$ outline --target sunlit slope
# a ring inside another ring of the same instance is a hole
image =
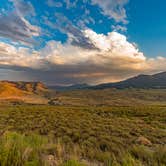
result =
[[[39,100],[39,98],[45,98],[43,97],[48,91],[48,90],[45,86],[45,85],[39,82],[17,82],[5,81],[1,81],[0,84],[0,100],[13,99],[24,101],[31,101],[35,102]]]

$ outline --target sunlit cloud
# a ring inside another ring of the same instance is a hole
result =
[[[127,36],[130,36],[127,31],[128,16],[126,7],[130,0],[107,0],[103,1],[99,0],[85,0],[81,1],[75,0],[65,0],[61,1],[49,0],[40,3],[44,10],[40,13],[36,6],[40,6],[32,1],[18,0],[7,0],[12,10],[7,9],[0,12],[0,64],[2,79],[4,78],[7,70],[9,77],[14,74],[15,72],[15,79],[21,79],[39,80],[51,84],[63,84],[85,83],[96,84],[104,82],[113,82],[125,79],[140,73],[152,73],[166,70],[166,58],[160,56],[152,58],[146,56],[139,48],[136,43],[129,42]]]
[[[123,35],[116,32],[111,32],[106,35],[102,34],[98,34],[90,29],[88,29],[82,32],[88,40],[90,42],[95,46],[95,49],[88,49],[81,47],[72,44],[72,39],[69,38],[67,42],[62,44],[61,42],[52,41],[48,42],[46,46],[40,50],[36,51],[31,49],[23,48],[16,48],[13,46],[0,42],[0,62],[1,66],[10,66],[10,68],[19,67],[17,70],[21,71],[26,69],[28,76],[36,76],[43,79],[47,82],[55,82],[59,84],[61,83],[63,84],[68,82],[73,83],[87,82],[92,84],[99,83],[107,81],[112,81],[121,80],[125,78],[139,73],[161,71],[166,69],[166,58],[162,57],[158,57],[153,59],[145,57],[143,53],[139,51],[137,47],[133,44],[127,41],[127,37]],[[48,73],[45,76],[44,73]]]

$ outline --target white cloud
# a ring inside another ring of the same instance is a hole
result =
[[[44,79],[46,82],[50,82],[50,80],[55,83],[78,83],[82,82],[97,83],[113,81],[120,80],[125,78],[139,73],[154,72],[162,71],[166,70],[166,58],[162,57],[158,57],[153,59],[145,57],[143,53],[139,51],[135,44],[128,42],[126,36],[123,35],[116,32],[111,32],[106,35],[102,34],[98,34],[90,29],[88,29],[82,32],[97,49],[87,49],[80,47],[76,45],[72,45],[72,39],[69,38],[67,42],[63,44],[60,42],[52,41],[48,42],[46,46],[42,49],[38,51],[33,50],[24,48],[15,48],[15,47],[5,43],[0,42],[0,66],[15,66],[22,68],[29,68],[35,70],[35,72],[28,72],[29,76],[30,75],[36,74],[38,78]]]
[[[21,48],[17,48],[9,44],[8,44],[1,42],[0,43],[0,64],[3,65],[15,66],[24,67],[38,68],[41,57],[39,56],[39,52],[31,50],[31,49],[20,47]]]
[[[117,31],[126,32],[127,30],[128,29],[124,26],[118,25],[114,26],[116,25],[112,25],[111,28],[115,31]]]
[[[123,35],[117,32],[113,32],[109,33],[106,35],[102,34],[98,34],[95,32],[89,29],[88,29],[84,31],[85,35],[85,36],[89,38],[90,41],[94,44],[96,48],[99,48],[103,55],[108,55],[109,58],[114,57],[122,57],[122,58],[126,57],[136,59],[145,60],[143,53],[139,52],[139,51],[133,44],[128,42],[126,36]]]
[[[109,16],[112,20],[113,18],[116,22],[120,22],[127,23],[127,18],[126,11],[124,7],[128,2],[130,0],[103,0],[105,1],[101,0],[91,0],[91,1],[93,5],[97,5],[102,9],[102,13],[107,16]]]
[[[8,11],[8,13],[0,15],[0,36],[3,37],[10,39],[13,41],[22,43],[28,45],[33,45],[34,43],[34,42],[33,38],[40,35],[40,28],[36,26],[31,24],[26,18],[27,14],[28,15],[34,16],[35,14],[34,8],[30,2],[26,2],[22,0],[9,0],[14,3],[13,4],[15,8],[15,10],[13,11]]]
[[[47,0],[47,5],[50,7],[57,7],[58,8],[63,6],[63,3],[61,2],[57,2],[53,0]]]
[[[70,42],[70,38],[67,43],[63,44],[59,42],[51,41],[47,44],[47,46],[42,50],[42,54],[43,52],[45,58],[51,63],[55,64],[56,65],[69,65],[86,64],[107,67],[108,69],[112,65],[116,66],[118,68],[131,68],[131,66],[134,68],[141,68],[141,64],[145,65],[144,64],[146,58],[134,45],[128,42],[125,36],[115,32],[108,33],[108,35],[100,34],[98,34],[93,31],[89,29],[88,29],[83,32],[85,35],[89,40],[97,49],[85,49],[78,46],[73,46]]]
[[[67,9],[74,8],[76,7],[78,0],[70,1],[72,0],[64,0],[64,1],[66,5],[66,7]]]
[[[14,6],[17,13],[22,16],[25,16],[31,14],[29,15],[35,16],[36,15],[35,10],[32,4],[28,1],[27,2],[23,0],[8,0],[12,2]]]

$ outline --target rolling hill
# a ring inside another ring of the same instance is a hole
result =
[[[152,75],[139,75],[135,77],[130,78],[126,80],[120,82],[112,83],[101,84],[99,85],[90,87],[90,89],[97,89],[114,88],[120,89],[129,88],[134,88],[147,89],[151,88],[158,89],[165,89],[166,87],[166,72],[161,72],[163,73],[160,73]]]
[[[0,81],[0,100],[16,100],[28,102],[38,102],[39,100],[43,100],[45,95],[49,91],[43,83],[39,82],[24,82],[20,81],[16,82],[12,81]]]
[[[49,86],[49,88],[54,90],[61,91],[81,90],[86,89],[103,89],[112,88],[121,89],[130,88],[147,89],[166,89],[166,72],[161,72],[163,73],[160,73],[152,75],[143,75],[143,74],[127,79],[123,81],[112,83],[106,83],[93,86],[86,84],[76,84],[69,86]]]
[[[160,73],[152,75],[139,75],[126,80],[121,82],[113,83],[102,84],[94,86],[90,86],[86,84],[79,84],[67,87],[58,87],[54,86],[49,89],[41,82],[20,82],[4,81],[0,81],[0,101],[13,100],[24,101],[22,102],[28,103],[47,104],[51,102],[48,102],[54,100],[54,104],[67,105],[134,105],[132,104],[138,105],[142,104],[149,105],[153,104],[160,105],[160,104],[165,105],[166,103],[166,72],[162,72],[164,73]],[[54,90],[60,91],[56,93]]]
[[[50,89],[60,91],[65,91],[74,90],[78,90],[85,89],[90,87],[91,86],[85,83],[83,84],[76,84],[68,86],[49,86]]]
[[[87,86],[84,88],[77,88],[74,90],[70,90],[70,88],[60,92],[59,95],[59,101],[64,104],[75,105],[108,105],[141,105],[166,105],[166,72],[162,72],[164,73],[160,73],[152,75],[139,75],[135,77],[120,82],[114,83],[101,84],[96,86]],[[76,86],[71,86],[74,87],[78,87]]]

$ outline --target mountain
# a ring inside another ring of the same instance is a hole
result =
[[[143,74],[130,78],[126,80],[114,83],[109,83],[101,84],[93,86],[91,86],[87,84],[77,84],[69,86],[49,86],[49,88],[54,90],[61,91],[77,90],[90,89],[98,89],[115,88],[119,89],[132,88],[148,88],[161,89],[165,89],[166,87],[166,72],[161,72],[163,73],[160,73],[152,75],[143,75]]]
[[[19,95],[18,96],[22,95],[31,94],[40,94],[47,91],[48,90],[44,84],[40,82],[21,82],[5,81],[0,81],[0,96]]]
[[[91,89],[97,89],[114,88],[120,89],[129,88],[153,88],[162,89],[166,88],[166,72],[161,72],[163,73],[160,73],[152,75],[139,75],[135,77],[133,77],[123,81],[115,83],[110,83],[102,84],[95,86],[89,88]]]
[[[49,86],[49,89],[61,91],[72,90],[78,90],[85,89],[90,87],[90,85],[83,83],[85,84],[76,84],[69,86]]]
[[[49,91],[45,85],[43,83],[39,82],[24,82],[20,81],[16,82],[12,81],[0,81],[0,100],[10,100],[14,101],[19,100],[17,101],[22,101],[30,103],[42,103],[46,102],[45,96]]]

